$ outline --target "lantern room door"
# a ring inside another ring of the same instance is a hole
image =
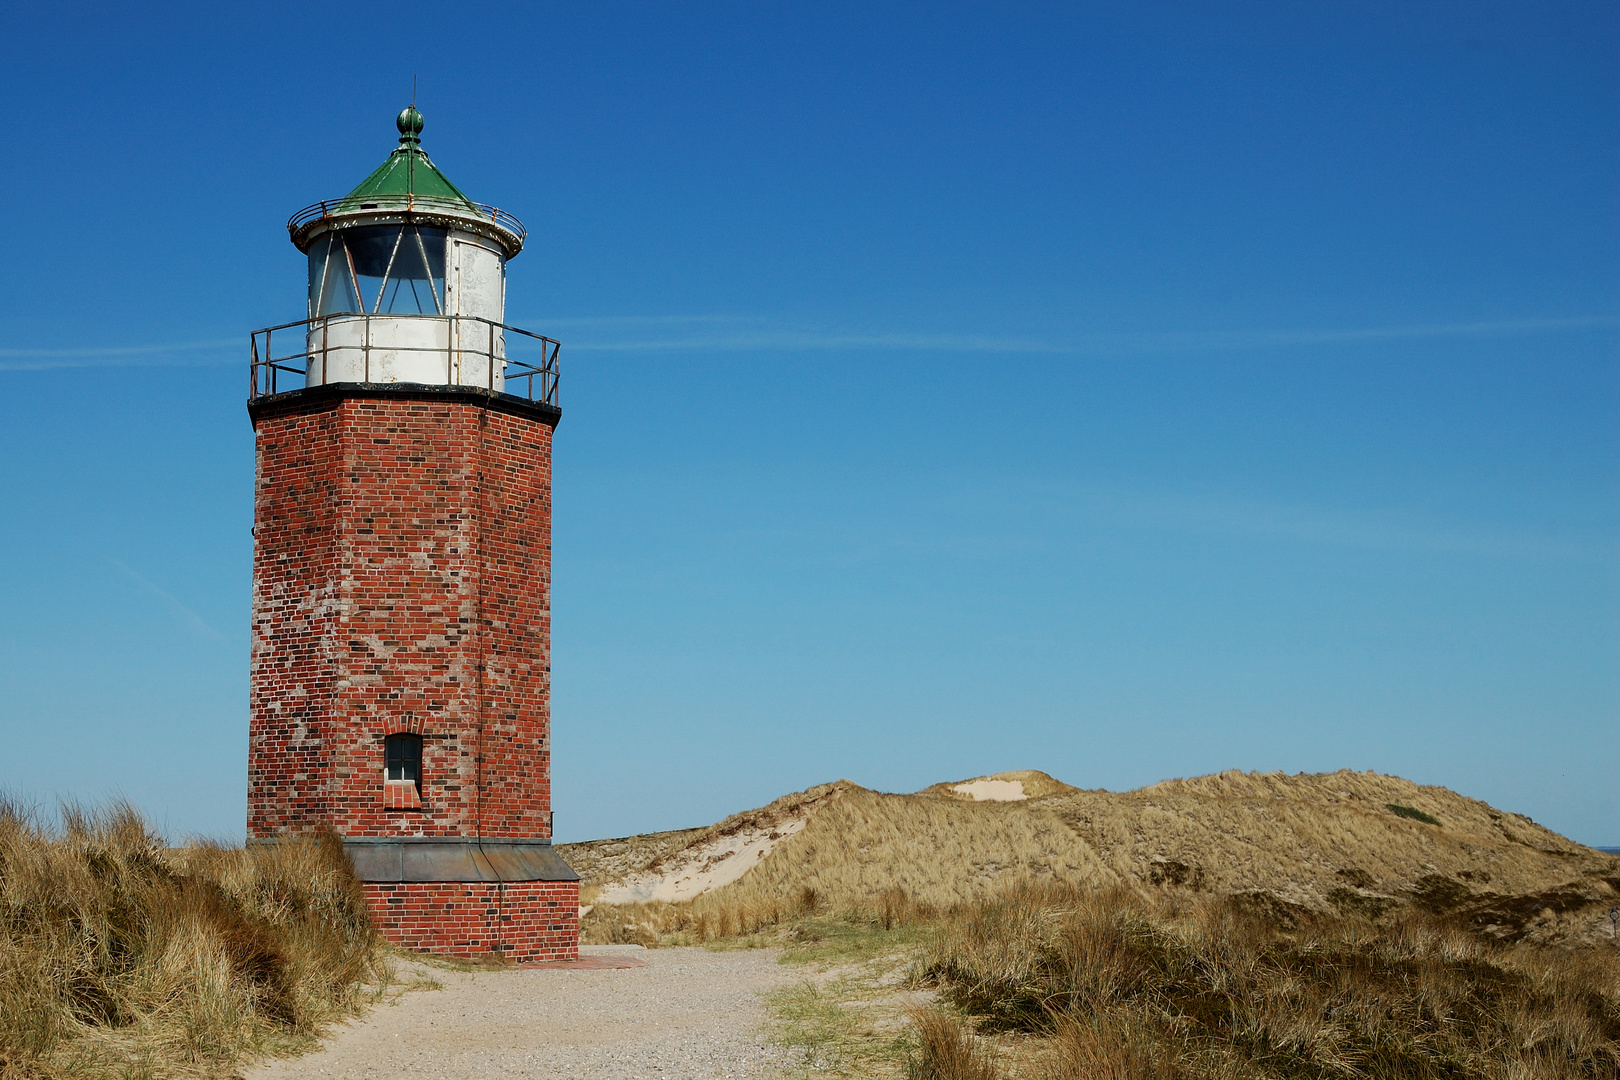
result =
[[[452,381],[465,385],[478,385],[497,390],[504,390],[505,340],[498,325],[504,321],[505,261],[499,250],[462,234],[450,240],[450,266],[449,311],[454,317],[456,375]]]

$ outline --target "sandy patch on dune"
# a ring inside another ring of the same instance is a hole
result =
[[[969,796],[976,801],[1020,801],[1028,798],[1022,781],[1009,780],[983,779],[954,785],[951,790]]]
[[[777,844],[802,830],[806,823],[806,817],[794,817],[766,826],[744,829],[695,844],[665,862],[608,887],[597,896],[597,903],[618,904],[657,901],[674,902],[690,899],[702,893],[734,882],[760,863]]]

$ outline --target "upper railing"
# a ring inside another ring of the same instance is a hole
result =
[[[287,226],[295,238],[320,220],[359,213],[417,213],[482,221],[515,237],[519,248],[523,246],[527,231],[521,221],[503,210],[484,204],[436,196],[404,195],[381,195],[324,200],[300,210],[289,219]]]
[[[526,330],[472,316],[427,316],[336,314],[252,331],[250,338],[250,400],[306,387],[308,370],[315,364],[325,378],[332,359],[358,363],[362,383],[371,381],[374,357],[405,353],[444,358],[444,386],[475,385],[457,381],[456,374],[469,360],[484,362],[485,388],[493,391],[496,365],[502,365],[505,393],[554,406],[558,404],[560,342]],[[372,322],[388,323],[391,329],[402,321],[422,320],[446,324],[445,345],[372,344]],[[324,330],[340,322],[347,332],[335,343]],[[514,350],[533,350],[528,360]],[[297,382],[284,388],[278,384],[285,379]],[[464,328],[477,326],[480,332],[464,333]],[[278,356],[274,342],[285,342]]]

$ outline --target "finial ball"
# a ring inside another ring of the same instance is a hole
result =
[[[400,112],[396,120],[396,125],[403,138],[413,138],[418,137],[423,129],[424,123],[423,115],[412,105]]]

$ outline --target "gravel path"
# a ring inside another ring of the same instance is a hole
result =
[[[693,947],[635,952],[647,966],[621,970],[541,970],[464,973],[431,969],[445,989],[409,992],[334,1033],[322,1050],[298,1058],[270,1062],[248,1071],[249,1080],[324,1078],[439,1080],[490,1077],[687,1080],[779,1076],[785,1057],[762,1037],[762,992],[796,981],[794,972],[778,964],[776,950],[711,952]]]

